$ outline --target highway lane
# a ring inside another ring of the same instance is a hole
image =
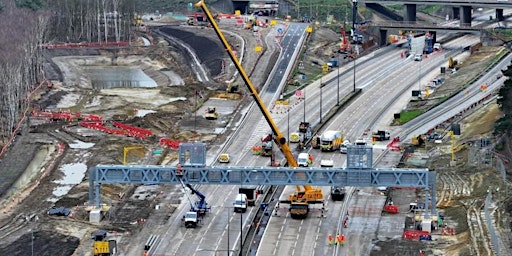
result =
[[[157,255],[168,253],[175,255],[210,255],[216,252],[238,251],[240,241],[240,227],[246,228],[250,224],[255,208],[249,208],[247,212],[243,214],[234,213],[232,208],[235,196],[238,192],[238,187],[232,186],[199,186],[198,189],[207,196],[207,201],[212,207],[211,213],[207,215],[200,228],[194,229],[186,229],[182,227],[180,218],[188,209],[188,204],[181,204],[176,213],[177,217],[170,220],[164,231],[155,230],[154,234],[158,234],[162,237],[151,253]],[[234,127],[239,131],[233,135],[227,143],[228,147],[223,151],[230,154],[232,159],[230,165],[242,163],[246,166],[251,164],[242,160],[243,153],[250,153],[250,148],[247,144],[249,137],[258,139],[268,132],[268,125],[263,120],[260,110],[254,106],[245,109],[246,115],[244,122],[237,124],[241,127]],[[279,95],[275,94],[279,89],[280,84],[283,84],[282,80],[289,71],[291,57],[297,49],[297,45],[304,36],[306,24],[290,24],[287,32],[281,40],[282,53],[277,66],[282,68],[275,69],[273,78],[263,90],[260,96],[267,105],[274,102]],[[289,70],[281,70],[284,66]],[[254,132],[262,135],[253,135]]]
[[[372,124],[379,121],[382,117],[378,115],[389,105],[386,101],[392,101],[403,93],[404,88],[417,88],[417,75],[409,75],[417,73],[418,68],[415,62],[409,59],[400,59],[399,50],[395,52],[390,52],[389,55],[379,57],[379,61],[369,62],[369,70],[379,70],[378,67],[383,67],[392,60],[396,65],[388,65],[390,69],[382,68],[378,71],[369,74],[361,78],[361,87],[364,87],[363,94],[346,107],[325,129],[341,129],[346,133],[348,138],[358,138]],[[293,255],[306,255],[310,254],[321,255],[328,253],[329,248],[326,244],[328,234],[327,230],[335,231],[332,220],[338,220],[342,204],[328,201],[328,188],[322,188],[327,201],[326,210],[326,218],[317,218],[320,214],[318,210],[314,210],[311,215],[312,217],[302,221],[290,220],[285,228],[281,227],[285,222],[277,218],[272,218],[267,226],[263,241],[258,251],[258,255],[291,255],[296,251],[302,252]],[[315,150],[311,151],[315,156],[317,166],[320,159],[330,158],[334,160],[335,166],[343,166],[346,157],[336,152],[328,153],[322,153]],[[426,70],[436,68],[446,61],[446,55],[438,54],[425,59],[423,64]],[[298,240],[290,241],[283,238],[289,229],[296,230],[299,223],[302,227],[302,233],[296,234]],[[372,197],[377,200],[372,204],[374,209],[365,211],[372,211],[376,208],[381,209],[384,198]],[[282,199],[295,190],[293,187],[287,187],[283,194]],[[279,215],[283,218],[287,213],[280,210]],[[375,148],[384,148],[386,144],[382,143]],[[375,149],[376,154],[384,151]],[[330,98],[336,98],[331,94]],[[371,189],[368,193],[374,193]],[[312,89],[311,94],[315,95]],[[362,66],[360,70],[365,70]],[[320,234],[319,230],[324,230]],[[386,79],[379,78],[386,77]]]

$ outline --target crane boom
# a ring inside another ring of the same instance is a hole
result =
[[[298,167],[297,163],[291,152],[290,148],[285,138],[279,130],[277,126],[271,117],[271,115],[264,103],[260,97],[256,89],[253,85],[248,76],[231,47],[224,36],[213,16],[204,2],[205,1],[201,1],[197,3],[196,2],[195,7],[200,8],[204,11],[208,19],[211,23],[217,35],[222,42],[232,61],[235,65],[240,74],[241,74],[242,78],[259,108],[262,112],[273,133],[275,137],[274,140],[279,147],[282,152],[287,160],[289,166],[294,167]]]

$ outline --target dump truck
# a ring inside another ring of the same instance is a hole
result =
[[[320,139],[321,140],[320,147],[322,151],[330,151],[339,150],[343,142],[343,136],[341,131],[328,130],[323,133]]]
[[[385,141],[390,139],[390,133],[387,131],[382,130],[378,130],[372,134],[372,138],[377,141]]]
[[[205,115],[204,115],[207,120],[216,120],[218,117],[218,112],[217,112],[215,107],[208,107],[205,112]]]

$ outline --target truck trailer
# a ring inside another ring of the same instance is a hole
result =
[[[321,144],[320,146],[322,151],[330,151],[339,150],[343,142],[343,136],[341,131],[337,131],[329,130],[323,133],[320,139]]]

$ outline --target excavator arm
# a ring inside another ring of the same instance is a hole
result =
[[[271,117],[271,115],[248,76],[237,57],[234,53],[231,47],[224,36],[221,30],[212,14],[209,10],[204,1],[201,1],[197,3],[196,2],[195,7],[202,9],[211,23],[214,30],[224,46],[233,63],[235,64],[237,69],[241,75],[243,80],[264,116],[271,129],[274,136],[274,140],[286,158],[289,166],[294,167],[298,167],[298,165],[283,134],[279,130],[277,126]]]

